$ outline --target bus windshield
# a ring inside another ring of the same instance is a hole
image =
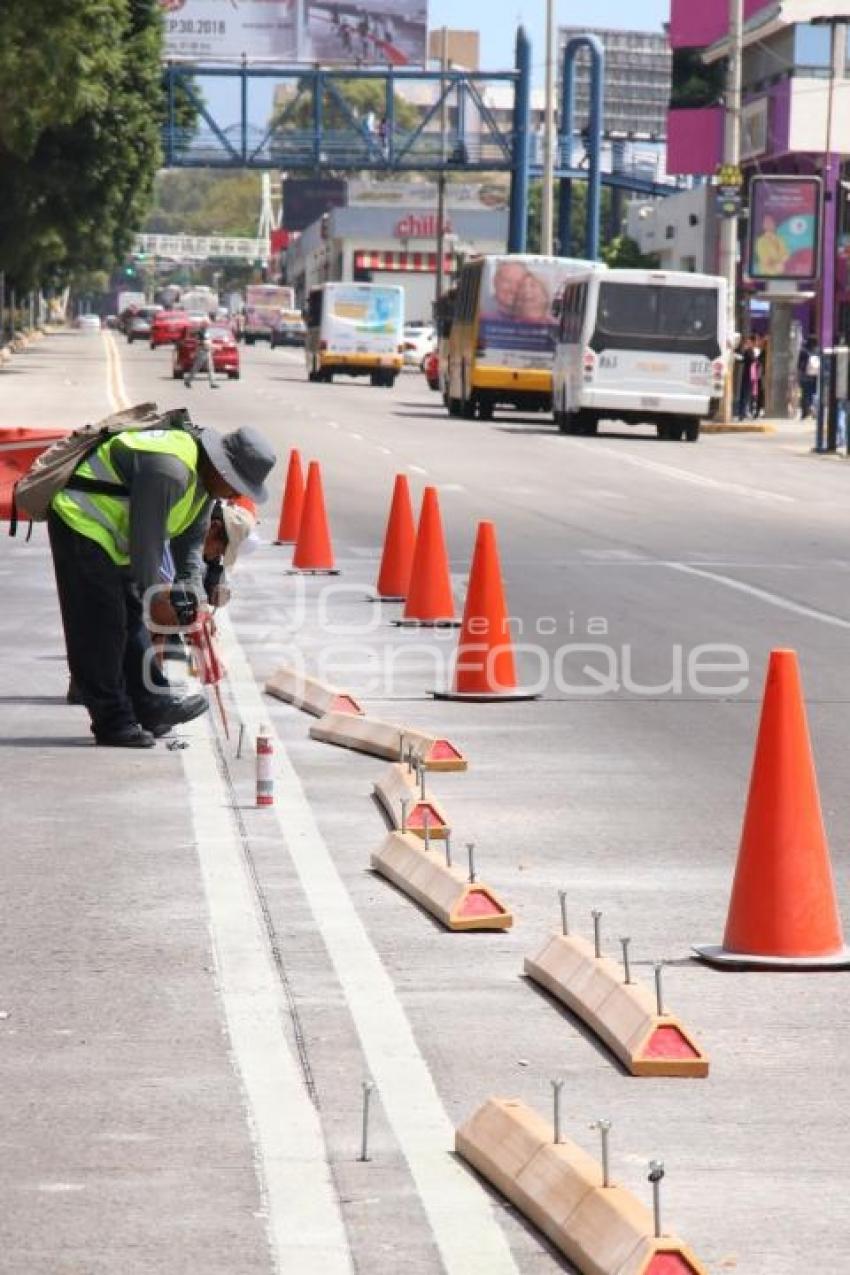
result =
[[[602,282],[600,286],[595,330],[591,343],[593,350],[618,349],[641,351],[665,350],[715,359],[720,353],[718,334],[718,290],[710,287],[683,287],[632,283]]]

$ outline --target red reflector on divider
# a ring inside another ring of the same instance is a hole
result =
[[[361,711],[360,707],[352,697],[345,695],[339,695],[334,699],[330,709],[331,712],[347,713],[353,715],[361,715]]]
[[[695,1275],[695,1267],[678,1253],[658,1253],[653,1258],[644,1275]]]
[[[699,1058],[699,1054],[684,1036],[679,1029],[673,1026],[659,1026],[654,1032],[642,1053],[642,1057],[647,1058],[670,1059],[690,1059]],[[678,1268],[671,1266],[670,1270],[672,1275]],[[665,1268],[659,1268],[657,1275],[661,1275]],[[691,1270],[690,1266],[683,1266],[681,1270]],[[649,1269],[654,1272],[654,1266]]]
[[[428,823],[431,830],[445,827],[444,821],[440,818],[432,805],[420,802],[414,808],[407,820],[407,828],[416,829],[424,828],[424,811],[428,810]]]
[[[503,916],[503,911],[485,891],[479,890],[471,890],[466,896],[455,914],[456,919],[474,917]]]
[[[440,739],[435,742],[428,754],[427,760],[431,761],[456,760],[460,758],[460,752],[446,740]]]

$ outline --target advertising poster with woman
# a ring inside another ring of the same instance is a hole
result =
[[[815,177],[768,177],[753,177],[750,195],[750,244],[748,276],[754,280],[813,281],[819,274],[819,239],[821,180]]]
[[[478,363],[522,368],[551,366],[554,355],[557,320],[553,311],[553,304],[569,275],[586,266],[587,262],[541,257],[506,256],[487,258],[483,271],[478,342],[481,352],[477,357]]]

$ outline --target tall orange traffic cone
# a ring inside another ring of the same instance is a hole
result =
[[[513,645],[501,571],[494,524],[490,522],[481,522],[478,528],[456,658],[453,688],[450,692],[435,692],[436,698],[493,701],[537,698],[537,693],[518,688]]]
[[[377,592],[380,599],[388,601],[404,601],[407,595],[411,575],[416,535],[408,481],[405,475],[396,476],[386,531],[382,557],[377,584]]]
[[[447,553],[436,487],[426,487],[424,490],[405,608],[399,624],[428,626],[457,624]]]
[[[277,538],[274,543],[278,545],[297,542],[304,502],[304,481],[300,454],[297,449],[291,449],[281,509]]]
[[[312,460],[309,464],[304,499],[304,504],[297,541],[292,560],[292,566],[295,573],[324,574],[338,574],[334,564],[334,556],[326,512],[320,467],[318,462]]]
[[[698,956],[713,964],[737,968],[817,969],[850,967],[850,951],[845,947],[820,803],[796,653],[791,650],[774,650],[770,657],[747,805],[723,946],[694,948]]]

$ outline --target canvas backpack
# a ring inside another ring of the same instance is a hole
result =
[[[166,429],[181,428],[200,435],[200,431],[193,426],[187,409],[183,408],[161,412],[153,402],[139,404],[73,431],[49,447],[35,460],[30,468],[16,483],[13,492],[9,535],[15,536],[20,514],[32,522],[46,520],[52,498],[67,486],[78,466],[107,439],[119,433],[131,430]],[[100,480],[79,478],[74,483],[89,492],[104,494],[126,494],[125,489]]]

